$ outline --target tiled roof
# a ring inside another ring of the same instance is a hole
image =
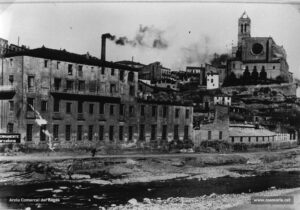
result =
[[[117,64],[112,62],[104,61],[104,62],[99,59],[95,57],[84,55],[77,54],[69,52],[65,50],[60,50],[52,49],[44,47],[40,47],[42,48],[39,48],[28,50],[18,52],[14,52],[6,54],[5,57],[26,56],[36,57],[41,58],[54,60],[70,62],[81,64],[91,65],[98,66],[103,66],[113,68],[123,69],[125,70],[136,71],[137,69],[124,65]]]

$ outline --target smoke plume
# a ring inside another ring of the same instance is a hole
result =
[[[168,43],[164,37],[164,31],[156,28],[153,26],[144,26],[140,25],[139,29],[138,29],[134,38],[133,39],[129,39],[129,38],[125,36],[119,37],[113,36],[107,37],[109,38],[115,42],[115,44],[120,45],[129,45],[133,47],[143,47],[159,49],[167,49],[168,47]]]

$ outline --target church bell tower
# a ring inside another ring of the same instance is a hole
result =
[[[251,20],[246,13],[245,11],[239,19],[238,22],[238,46],[241,46],[242,42],[242,39],[247,37],[251,37]]]

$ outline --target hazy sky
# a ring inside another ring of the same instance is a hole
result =
[[[62,49],[72,52],[83,54],[87,52],[100,58],[101,40],[101,34],[108,32],[119,37],[126,36],[130,42],[136,44],[117,45],[112,41],[107,41],[106,59],[114,61],[123,60],[131,60],[133,55],[135,61],[147,64],[158,60],[165,66],[175,70],[183,68],[187,65],[199,65],[208,61],[215,52],[220,53],[229,52],[232,45],[237,43],[237,21],[245,10],[251,19],[251,36],[272,36],[278,45],[283,45],[287,53],[287,58],[291,71],[300,79],[300,17],[299,6],[287,4],[256,4],[234,3],[101,3],[97,3],[47,3],[25,4],[16,3],[10,4],[0,4],[0,37],[8,39],[10,43],[17,43],[19,35],[21,44],[36,48],[44,45],[49,48]],[[160,38],[163,48],[153,48],[153,40]],[[142,34],[138,29],[145,29],[146,25],[148,30]]]

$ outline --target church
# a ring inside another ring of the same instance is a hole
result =
[[[236,78],[241,78],[245,74],[256,78],[262,81],[271,80],[283,82],[292,82],[293,78],[292,73],[289,72],[289,68],[288,64],[286,60],[286,53],[283,47],[276,44],[272,37],[251,37],[251,20],[245,12],[244,12],[238,21],[238,41],[237,46],[232,47],[232,58],[228,62],[228,68],[227,74],[228,76],[234,73]]]

